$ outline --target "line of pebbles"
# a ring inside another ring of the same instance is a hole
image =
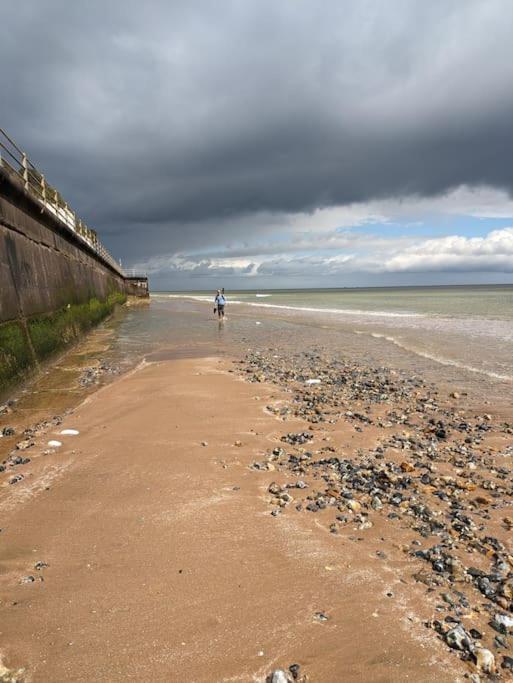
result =
[[[251,352],[237,364],[237,371],[250,382],[273,382],[291,394],[285,405],[266,407],[279,418],[301,418],[312,424],[312,431],[284,434],[281,445],[268,453],[263,461],[253,463],[253,469],[286,472],[295,480],[284,485],[272,482],[268,489],[273,507],[271,514],[278,516],[287,508],[311,514],[323,510],[334,511],[330,531],[335,534],[348,524],[362,530],[372,527],[375,514],[392,523],[398,519],[419,537],[401,548],[420,565],[412,578],[425,585],[428,593],[439,592],[440,603],[435,608],[440,617],[424,623],[439,634],[441,640],[470,665],[465,675],[475,683],[483,679],[499,680],[513,668],[510,637],[513,633],[513,555],[509,549],[513,519],[505,514],[511,506],[513,492],[510,459],[513,454],[513,425],[495,421],[490,414],[468,416],[454,406],[460,396],[454,391],[448,400],[441,398],[435,386],[416,376],[412,377],[384,367],[374,368],[360,365],[316,351],[286,355],[272,348],[265,352]],[[357,431],[375,429],[377,445],[369,450],[359,448],[347,458],[328,443],[315,451],[311,441],[320,434],[319,428],[345,420]],[[288,680],[290,672],[273,672],[268,680]]]

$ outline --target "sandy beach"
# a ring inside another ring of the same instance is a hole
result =
[[[368,397],[354,398],[354,407],[366,401],[371,424],[332,407],[325,391],[327,376],[318,382],[291,375],[288,388],[278,367],[286,361],[256,356],[239,361],[209,357],[145,363],[89,396],[57,425],[49,426],[31,440],[30,462],[3,472],[0,505],[2,557],[0,584],[1,642],[4,681],[264,681],[277,670],[293,681],[457,681],[480,673],[475,653],[481,645],[491,648],[495,632],[488,627],[471,651],[447,647],[447,632],[459,623],[479,630],[491,616],[470,577],[455,577],[448,566],[430,573],[432,564],[414,553],[439,543],[441,539],[414,531],[404,504],[395,507],[384,494],[379,507],[363,488],[349,498],[330,457],[360,457],[405,428],[403,424],[377,424],[390,407],[390,400],[371,409]],[[386,455],[401,474],[415,468],[417,455],[399,450],[398,443]],[[505,502],[483,497],[482,506],[499,518],[506,516]],[[450,604],[439,596],[452,590],[469,599]],[[496,452],[511,437],[494,433]],[[309,401],[298,404],[298,392],[290,387],[302,386]],[[317,411],[312,397],[320,392],[325,406]],[[494,529],[506,544],[510,535],[496,524]],[[485,552],[485,561],[496,561],[501,552]],[[47,445],[53,439],[63,443],[59,448]],[[433,500],[434,479],[426,494]],[[9,485],[18,471],[24,478]],[[462,489],[467,500],[478,495]]]
[[[0,683],[513,683],[513,96],[513,1],[432,1],[216,2],[29,0],[2,4],[0,24],[0,231]]]

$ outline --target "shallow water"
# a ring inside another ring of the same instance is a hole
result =
[[[317,290],[253,292],[228,292],[227,317],[222,323],[213,315],[213,296],[209,293],[154,293],[149,305],[123,308],[91,334],[58,363],[49,367],[41,377],[22,393],[19,408],[28,412],[53,406],[58,411],[76,402],[85,392],[77,383],[83,368],[94,362],[105,362],[123,371],[133,367],[144,358],[154,361],[190,356],[243,355],[246,351],[271,348],[292,353],[315,349],[374,365],[385,365],[416,374],[447,388],[469,392],[476,404],[484,402],[506,406],[513,402],[513,287],[400,288],[377,290]],[[112,379],[107,375],[100,383]]]
[[[328,326],[350,333],[382,340],[384,348],[394,346],[445,366],[460,367],[465,371],[499,380],[513,381],[513,286],[450,287],[361,289],[355,290],[309,290],[253,292],[234,292],[228,295],[227,311],[233,314],[242,310],[247,314],[269,317],[276,316],[295,322],[299,320],[321,327]],[[154,300],[161,302],[174,300],[195,302],[208,307],[213,297],[207,293],[155,293]]]

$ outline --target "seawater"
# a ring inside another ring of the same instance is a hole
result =
[[[481,286],[475,287],[387,288],[382,289],[227,291],[226,320],[221,323],[213,313],[214,292],[154,292],[148,305],[119,308],[112,317],[90,333],[85,339],[59,360],[48,365],[36,381],[18,391],[18,412],[32,416],[32,420],[48,418],[74,405],[91,389],[83,390],[78,381],[85,367],[104,361],[121,371],[130,369],[143,360],[155,361],[192,356],[215,356],[242,357],[248,351],[285,353],[293,356],[304,351],[324,353],[364,364],[389,367],[398,371],[420,375],[443,391],[466,392],[475,409],[510,415],[513,402],[513,286]],[[108,374],[101,382],[111,380]]]
[[[220,324],[213,314],[214,292],[153,292],[150,307],[130,310],[119,320],[109,323],[118,327],[112,350],[114,355],[127,361],[142,355],[160,358],[194,354],[206,355],[239,354],[248,349],[279,347],[293,352],[317,347],[366,362],[397,367],[427,375],[437,382],[443,381],[474,391],[502,397],[513,395],[513,286],[406,287],[361,289],[327,289],[227,291],[226,322]]]

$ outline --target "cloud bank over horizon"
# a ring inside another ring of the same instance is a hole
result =
[[[91,0],[86,5],[58,0],[29,0],[4,7],[0,35],[0,88],[4,95],[0,124],[14,136],[89,225],[96,227],[109,249],[127,265],[147,269],[161,288],[206,287],[225,276],[236,286],[282,286],[305,277],[311,287],[329,280],[330,285],[513,280],[513,164],[513,45],[510,39],[513,5],[506,0],[361,2],[340,1],[229,2],[216,6],[206,0],[107,3]]]

